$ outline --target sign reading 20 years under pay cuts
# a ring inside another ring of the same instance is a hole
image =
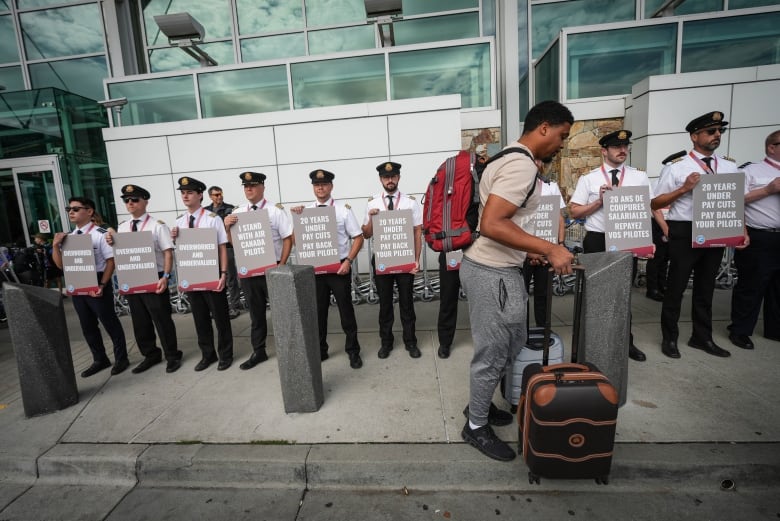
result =
[[[416,266],[415,257],[415,249],[413,229],[413,216],[411,208],[404,210],[398,210],[382,211],[372,216],[375,267],[377,275],[389,274],[408,273],[414,270]]]
[[[337,273],[341,263],[338,248],[338,233],[335,208],[331,206],[325,207],[304,208],[301,214],[292,213],[297,260],[298,264],[314,266],[315,274]]]
[[[707,175],[701,177],[699,183],[694,187],[693,198],[692,247],[696,248],[741,246],[744,242],[744,192],[745,182],[743,172],[727,174]]]

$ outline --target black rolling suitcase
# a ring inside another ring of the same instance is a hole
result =
[[[607,483],[611,465],[618,409],[618,392],[605,376],[592,364],[577,364],[577,359],[584,278],[582,270],[577,268],[575,291],[575,312],[571,351],[572,363],[548,365],[547,339],[544,343],[543,364],[530,364],[524,371],[518,416],[519,432],[519,448],[529,468],[529,483],[539,483],[540,477],[559,478],[594,478],[597,483]],[[545,329],[545,335],[549,335],[549,328]]]

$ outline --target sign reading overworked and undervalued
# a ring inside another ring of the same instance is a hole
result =
[[[95,260],[92,244],[92,240],[90,234],[77,235],[69,234],[62,244],[62,262],[66,288],[69,295],[87,295],[91,292],[99,289],[98,284]]]
[[[627,186],[614,188],[605,192],[604,196],[605,228],[605,243],[606,251],[627,251],[641,257],[652,255],[655,248],[652,241],[652,230],[651,225],[652,213],[650,205],[650,192],[648,186]]]
[[[535,226],[535,236],[546,240],[555,244],[558,242],[560,206],[560,195],[547,195],[541,197],[534,222]]]
[[[335,209],[332,205],[327,207],[305,208],[301,214],[292,213],[294,234],[296,247],[297,264],[314,266],[315,274],[336,273],[341,265],[338,248],[338,232]]]
[[[402,210],[382,211],[372,216],[375,267],[377,275],[404,273],[409,273],[416,268],[412,209]]]
[[[266,270],[276,266],[276,258],[269,215],[267,209],[259,209],[255,211],[233,213],[239,220],[231,227],[231,237],[234,250],[236,266],[239,278],[245,278],[264,275]]]
[[[126,294],[147,293],[156,291],[159,281],[154,244],[154,237],[152,231],[138,231],[113,234],[114,259],[120,294]]]
[[[180,228],[176,242],[177,279],[180,290],[185,292],[194,291],[213,291],[218,287],[220,278],[219,249],[217,242],[217,231],[212,228]]]
[[[692,248],[710,247],[733,247],[743,244],[744,238],[744,172],[727,174],[707,175],[701,177],[693,192]]]

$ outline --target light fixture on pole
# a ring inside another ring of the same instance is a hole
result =
[[[202,67],[211,66],[216,66],[217,62],[207,53],[203,50],[199,48],[197,44],[202,42],[205,36],[205,28],[194,18],[186,12],[153,16],[155,21],[161,31],[168,39],[170,45],[181,49],[200,63]]]
[[[113,111],[116,116],[116,126],[121,128],[121,113],[124,106],[127,105],[128,101],[126,97],[120,97],[122,98],[117,98],[100,101],[96,102],[100,105],[111,111]],[[111,121],[113,122],[113,118]]]

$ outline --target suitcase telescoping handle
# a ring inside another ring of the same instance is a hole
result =
[[[573,325],[571,355],[571,363],[578,363],[582,320],[584,291],[585,287],[585,279],[584,266],[577,264],[572,267],[575,274],[575,281],[574,290],[575,296]]]
[[[542,367],[547,366],[549,362],[549,346],[551,339],[551,320],[552,308],[553,286],[553,282],[555,274],[554,269],[550,267],[547,275],[547,295],[545,307],[545,318],[543,338],[543,348]]]

